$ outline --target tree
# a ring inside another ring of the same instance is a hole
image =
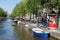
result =
[[[37,16],[35,17],[37,17],[38,12],[39,14],[39,10],[44,10],[42,9],[46,8],[48,12],[49,9],[51,12],[52,8],[56,9],[59,9],[60,8],[60,5],[57,3],[60,2],[60,0],[56,1],[58,0],[24,0],[22,1],[16,5],[16,6],[13,11],[11,15],[14,16],[21,16],[25,14],[23,13],[31,13]],[[58,7],[59,7],[59,8],[58,8]]]
[[[7,16],[7,12],[5,12],[1,7],[0,10],[0,17],[6,17]]]
[[[11,16],[20,16],[24,15],[25,12],[26,14],[26,2],[25,1],[23,2],[24,1],[20,2],[21,3],[17,4],[12,13]]]

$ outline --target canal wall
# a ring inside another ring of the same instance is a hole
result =
[[[42,27],[39,27],[39,28],[49,32],[51,34],[49,35],[60,40],[60,30],[56,29],[50,29]]]
[[[54,38],[56,38],[60,40],[60,30],[56,29],[54,31],[53,29],[48,29],[49,28],[39,27],[39,28],[48,31],[50,33],[50,36],[54,37]],[[32,24],[28,23],[28,25],[31,25],[26,27],[26,28],[31,29],[34,28],[34,26],[37,27],[37,25],[32,25]],[[25,25],[23,22],[22,25]],[[32,26],[30,27],[30,26]],[[31,27],[33,27],[31,28]]]
[[[51,33],[50,34],[50,35],[55,38],[60,39],[60,30],[46,30]]]

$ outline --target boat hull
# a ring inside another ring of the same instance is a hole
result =
[[[47,38],[49,37],[49,33],[39,33],[33,32],[33,35],[36,36],[40,37]]]
[[[40,37],[47,38],[50,36],[50,33],[41,29],[37,28],[33,28],[32,31],[33,35],[36,36]]]

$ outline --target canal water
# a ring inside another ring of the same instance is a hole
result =
[[[24,25],[20,24],[18,27],[18,25],[14,26],[12,26],[13,21],[11,19],[7,19],[7,20],[0,23],[0,40],[58,40],[58,39],[51,37],[47,39],[41,37],[37,37],[33,36],[32,32],[30,31],[32,30],[28,30],[25,26],[24,28]]]

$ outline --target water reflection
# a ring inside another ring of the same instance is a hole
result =
[[[58,40],[56,39],[51,37],[48,39],[47,39],[40,37],[33,36],[31,30],[28,29],[24,26],[20,24],[18,27],[18,25],[14,26],[12,26],[12,22],[14,22],[10,19],[7,19],[7,20],[1,23],[0,24],[0,40]]]
[[[25,28],[25,27],[21,25],[19,26],[15,26],[15,31],[18,35],[21,40],[33,40],[33,39],[32,35],[30,31],[26,29]]]
[[[8,30],[0,30],[0,35],[2,35],[8,32]]]
[[[34,40],[47,40],[49,39],[45,38],[33,36]]]
[[[24,27],[26,26],[21,25],[19,26],[14,26],[14,29],[16,33],[17,33],[19,38],[21,39],[19,40],[59,40],[57,39],[52,37],[46,38],[39,37],[33,36],[31,31],[28,29]]]
[[[45,38],[33,36],[31,31],[30,30],[25,28],[25,27],[21,25],[19,26],[15,26],[15,30],[21,40],[48,40],[47,38],[45,39]]]
[[[12,27],[12,20],[8,19],[7,20],[1,23],[0,24],[0,40],[19,40],[17,37],[17,36],[14,31],[14,27]]]

